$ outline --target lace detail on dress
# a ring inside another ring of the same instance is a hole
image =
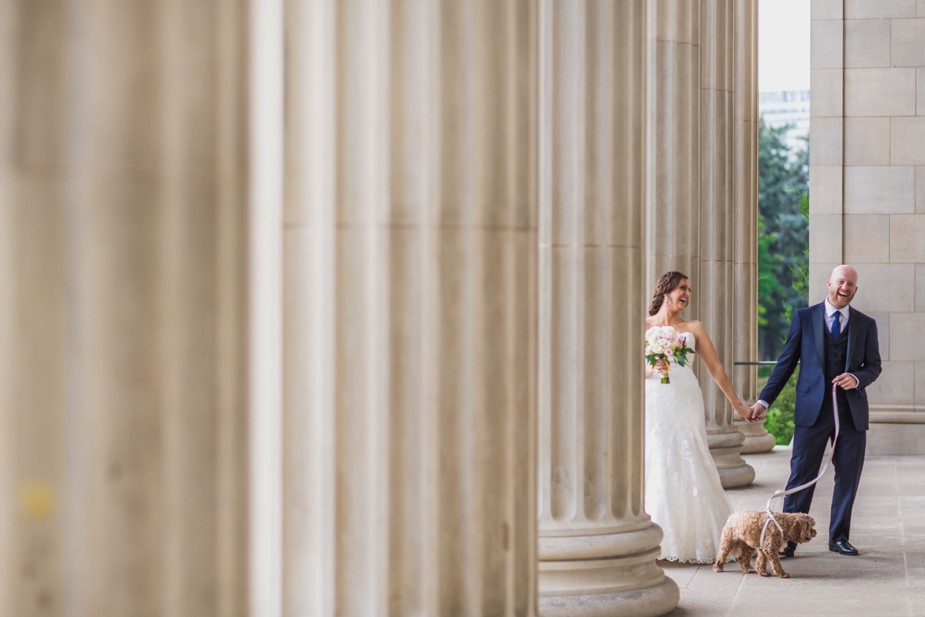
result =
[[[712,563],[716,553],[722,528],[731,510],[707,444],[705,426],[703,396],[696,377],[690,367],[693,357],[689,357],[688,365],[683,367],[672,362],[669,384],[661,384],[658,373],[647,379],[645,395],[646,429],[645,459],[646,463],[645,494],[646,510],[663,531],[660,559],[683,562]],[[687,332],[687,345],[694,349],[693,334]]]

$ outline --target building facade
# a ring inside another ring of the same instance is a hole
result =
[[[660,535],[643,504],[643,318],[655,278],[667,269],[685,270],[699,290],[690,315],[705,322],[741,395],[755,398],[755,373],[731,362],[756,357],[757,89],[755,75],[757,0],[379,2],[299,1],[37,3],[21,0],[0,7],[0,488],[13,504],[0,514],[0,614],[17,616],[586,615],[659,615],[676,607],[679,590],[655,563]],[[920,215],[923,160],[914,146],[922,112],[921,1],[873,3],[814,0],[812,289],[836,262],[853,261],[861,271],[860,303],[880,320],[886,368],[875,393],[874,443],[894,421],[914,421],[922,363],[913,339],[922,326]],[[702,375],[711,448],[725,486],[748,484],[755,474],[739,455],[747,435],[706,375]],[[884,242],[851,241],[862,232]]]
[[[871,403],[870,451],[876,453],[921,453],[925,443],[925,353],[919,342],[925,334],[925,150],[922,146],[925,135],[925,4],[911,0],[879,3],[855,2],[815,2],[812,7],[812,121],[810,159],[810,293],[821,300],[831,268],[838,263],[852,263],[859,271],[859,291],[853,305],[877,318],[884,372],[868,391]]]
[[[767,126],[774,127],[788,126],[788,130],[784,134],[784,143],[793,151],[807,148],[809,135],[811,91],[807,90],[798,90],[794,91],[776,91],[760,92],[759,97],[759,113]]]

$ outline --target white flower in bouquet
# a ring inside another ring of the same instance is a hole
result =
[[[659,360],[673,358],[679,366],[685,366],[687,361],[687,354],[694,351],[686,346],[684,335],[671,326],[653,326],[645,332],[645,357],[648,364],[654,368]],[[667,371],[661,376],[661,383],[665,384],[670,383]]]

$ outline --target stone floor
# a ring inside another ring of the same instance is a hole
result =
[[[892,617],[925,616],[925,460],[924,456],[867,456],[852,522],[851,542],[862,554],[857,558],[828,552],[828,523],[834,474],[831,467],[817,488],[811,513],[816,521],[819,534],[813,541],[798,547],[796,558],[782,561],[793,579],[761,578],[755,574],[743,575],[734,563],[722,573],[714,573],[709,566],[664,564],[665,571],[680,587],[680,605],[669,615],[677,617],[758,616],[818,617],[827,615]],[[774,490],[783,486],[788,475],[790,450],[786,447],[778,447],[769,453],[745,457],[757,472],[755,482],[747,488],[726,491],[735,509],[762,509]],[[772,507],[778,512],[782,504],[778,498]]]

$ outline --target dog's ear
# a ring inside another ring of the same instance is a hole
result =
[[[801,525],[801,542],[807,542],[816,536],[816,531],[814,528],[814,521],[807,516],[805,520],[800,521]]]

